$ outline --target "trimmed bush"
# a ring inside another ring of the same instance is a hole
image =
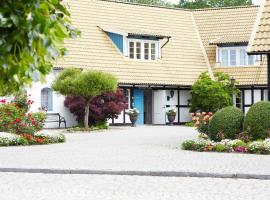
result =
[[[220,110],[214,114],[210,122],[208,131],[210,139],[216,141],[220,141],[223,139],[233,139],[237,138],[237,135],[242,131],[242,127],[244,119],[244,113],[238,108],[231,106],[230,106]]]
[[[268,138],[266,137],[270,136],[270,102],[259,102],[255,104],[249,109],[249,110],[245,118],[244,123],[244,130],[248,132],[250,135],[252,140],[263,139]]]

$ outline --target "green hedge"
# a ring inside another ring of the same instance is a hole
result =
[[[220,110],[215,113],[211,121],[210,121],[208,133],[211,140],[218,141],[222,140],[223,139],[233,139],[237,138],[237,134],[239,134],[242,130],[243,123],[244,119],[244,113],[238,108],[231,106],[230,106]]]
[[[270,136],[270,102],[259,102],[255,104],[249,109],[249,110],[245,118],[244,125],[244,130],[248,132],[250,135],[252,140],[263,139],[264,139]]]

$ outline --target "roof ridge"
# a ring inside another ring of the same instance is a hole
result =
[[[216,10],[220,10],[233,9],[246,8],[261,7],[258,5],[244,5],[240,6],[231,6],[221,7],[209,8],[193,9],[188,9],[193,12],[199,11],[203,11]]]
[[[190,12],[192,10],[190,9],[180,8],[174,7],[170,7],[159,5],[154,5],[139,3],[130,2],[118,0],[97,0],[100,1],[105,1],[115,3],[125,4],[137,6],[151,7],[156,8],[169,9],[174,10],[178,10]]]
[[[125,1],[117,0],[97,0],[100,1],[105,1],[115,3],[125,4],[137,6],[151,7],[156,8],[168,9],[175,10],[185,11],[190,12],[203,11],[216,10],[233,9],[246,8],[259,7],[261,6],[256,5],[252,5],[234,6],[220,7],[214,8],[210,8],[192,9],[183,8],[173,7],[169,7],[161,5],[152,5],[140,3],[129,2]]]

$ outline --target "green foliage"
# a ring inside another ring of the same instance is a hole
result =
[[[42,77],[48,74],[52,68],[52,62],[65,54],[66,50],[63,46],[64,39],[68,38],[72,38],[78,35],[79,31],[74,28],[71,24],[70,18],[70,14],[67,9],[60,0],[22,0],[14,1],[10,0],[0,1],[0,75],[0,97],[20,90],[23,86],[28,85],[32,82],[32,75],[39,73]]]
[[[188,9],[193,9],[210,8],[224,7],[233,6],[239,6],[248,5],[252,5],[252,0],[194,0],[196,1],[181,0],[180,2],[176,7]]]
[[[186,140],[188,141],[184,141],[182,144],[182,149],[185,150],[195,150],[195,148],[196,142],[193,140]]]
[[[217,144],[214,149],[216,150],[214,151],[221,152],[225,152],[227,150],[225,145],[223,144]]]
[[[251,107],[246,115],[244,122],[244,130],[248,132],[250,135],[251,139],[255,140],[260,139],[264,139],[270,136],[270,102],[258,102]]]
[[[28,112],[33,101],[29,100],[28,97],[27,93],[23,92],[19,93],[18,92],[12,101],[12,103],[16,104],[24,113],[27,113]]]
[[[215,141],[219,141],[223,139],[236,139],[238,134],[242,131],[242,129],[244,118],[244,113],[238,108],[231,106],[222,109],[215,113],[210,121],[208,133],[210,138],[211,139]]]
[[[224,108],[224,107],[232,105],[232,88],[229,75],[222,73],[216,73],[215,76],[215,80],[212,80],[208,74],[206,73],[202,73],[192,87],[191,91],[192,99],[190,100],[191,106],[190,112],[195,112],[199,110],[200,111],[211,112],[215,112],[220,109]],[[239,94],[239,90],[235,86],[233,89],[234,94],[237,95]]]
[[[195,126],[194,122],[188,122],[184,124],[185,126],[190,127],[195,127]]]
[[[117,79],[112,75],[104,72],[98,71],[81,71],[80,69],[70,68],[69,68],[60,73],[55,80],[52,85],[52,88],[56,91],[63,95],[67,96],[68,95],[81,96],[85,98],[87,100],[91,99],[96,96],[100,95],[104,92],[107,92],[116,91],[117,87]]]

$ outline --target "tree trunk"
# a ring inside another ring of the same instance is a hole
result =
[[[90,104],[91,100],[88,100],[86,104],[85,110],[84,123],[85,129],[89,129],[89,112]]]

